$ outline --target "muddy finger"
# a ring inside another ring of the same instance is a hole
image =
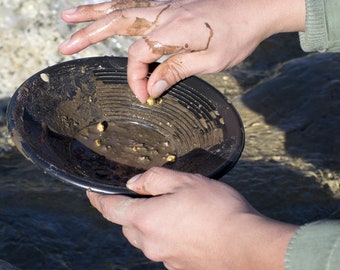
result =
[[[93,21],[100,19],[113,12],[127,9],[136,8],[144,8],[157,6],[164,5],[166,1],[113,1],[107,2],[97,4],[89,5],[85,5],[79,6],[75,8],[67,9],[60,14],[64,21],[72,23],[86,22]],[[140,10],[140,14],[144,14],[143,10]]]
[[[151,32],[157,25],[159,17],[170,7],[168,6],[151,9],[147,9],[143,17],[138,17],[136,14],[136,9],[115,11],[100,19],[94,22],[88,26],[76,32],[71,38],[60,45],[59,49],[62,54],[73,54],[93,44],[100,42],[113,35],[134,36],[144,36]]]

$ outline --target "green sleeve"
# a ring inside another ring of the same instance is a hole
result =
[[[299,32],[300,43],[303,50],[307,52],[315,51],[326,52],[340,52],[340,0],[306,0],[306,21],[305,32]]]
[[[287,248],[285,260],[285,270],[340,270],[340,220],[325,220],[308,224],[300,227],[292,238]]]

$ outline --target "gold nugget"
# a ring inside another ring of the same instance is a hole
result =
[[[146,102],[148,104],[146,105],[153,106],[157,104],[161,104],[163,101],[163,99],[161,98],[154,99],[153,97],[149,97]]]
[[[176,160],[176,156],[171,154],[170,154],[166,157],[166,161],[169,162],[175,162]]]
[[[146,102],[148,104],[146,105],[153,106],[157,103],[156,102],[155,99],[151,97],[149,97]]]
[[[106,121],[102,121],[104,122],[99,122],[96,127],[99,132],[104,132],[106,129],[108,125]]]

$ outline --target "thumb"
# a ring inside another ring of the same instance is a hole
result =
[[[140,194],[145,195],[150,195],[155,196],[159,195],[172,193],[179,188],[190,181],[192,180],[187,173],[179,172],[164,168],[157,167],[153,167],[144,173],[137,175],[130,179],[127,183],[127,187],[132,190]]]
[[[186,78],[193,75],[198,74],[206,73],[211,71],[208,64],[201,64],[212,62],[207,59],[206,54],[198,52],[194,52],[190,53],[184,53],[172,56],[157,66],[157,67],[152,73],[148,81],[147,90],[150,96],[154,98],[158,97],[167,90],[173,85]]]

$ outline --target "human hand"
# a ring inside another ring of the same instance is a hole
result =
[[[221,182],[211,180],[199,175],[178,172],[162,168],[152,168],[143,174],[136,177],[134,182],[129,182],[127,187],[139,193],[154,196],[149,198],[134,198],[118,195],[104,195],[92,192],[87,193],[91,203],[95,207],[110,221],[122,225],[123,233],[132,245],[142,250],[150,260],[163,262],[167,269],[224,270],[260,269],[265,270],[283,269],[284,253],[290,239],[297,227],[277,222],[261,216],[238,192]]]
[[[293,31],[300,31],[304,30],[305,10],[305,0],[273,0],[269,2],[265,0],[244,0],[240,1],[224,0],[207,0],[151,1],[135,0],[127,1],[119,0],[99,4],[83,6],[73,9],[64,11],[61,15],[66,22],[75,23],[93,21],[90,25],[78,31],[68,40],[60,45],[59,51],[64,54],[72,54],[80,51],[90,45],[101,41],[113,35],[138,36],[143,36],[129,48],[128,57],[128,82],[132,90],[142,103],[150,96],[156,98],[178,81],[195,74],[212,73],[231,67],[239,63],[252,53],[261,41],[275,33]],[[147,80],[148,70],[148,64],[160,59],[164,55],[171,55],[168,59],[158,66]]]

